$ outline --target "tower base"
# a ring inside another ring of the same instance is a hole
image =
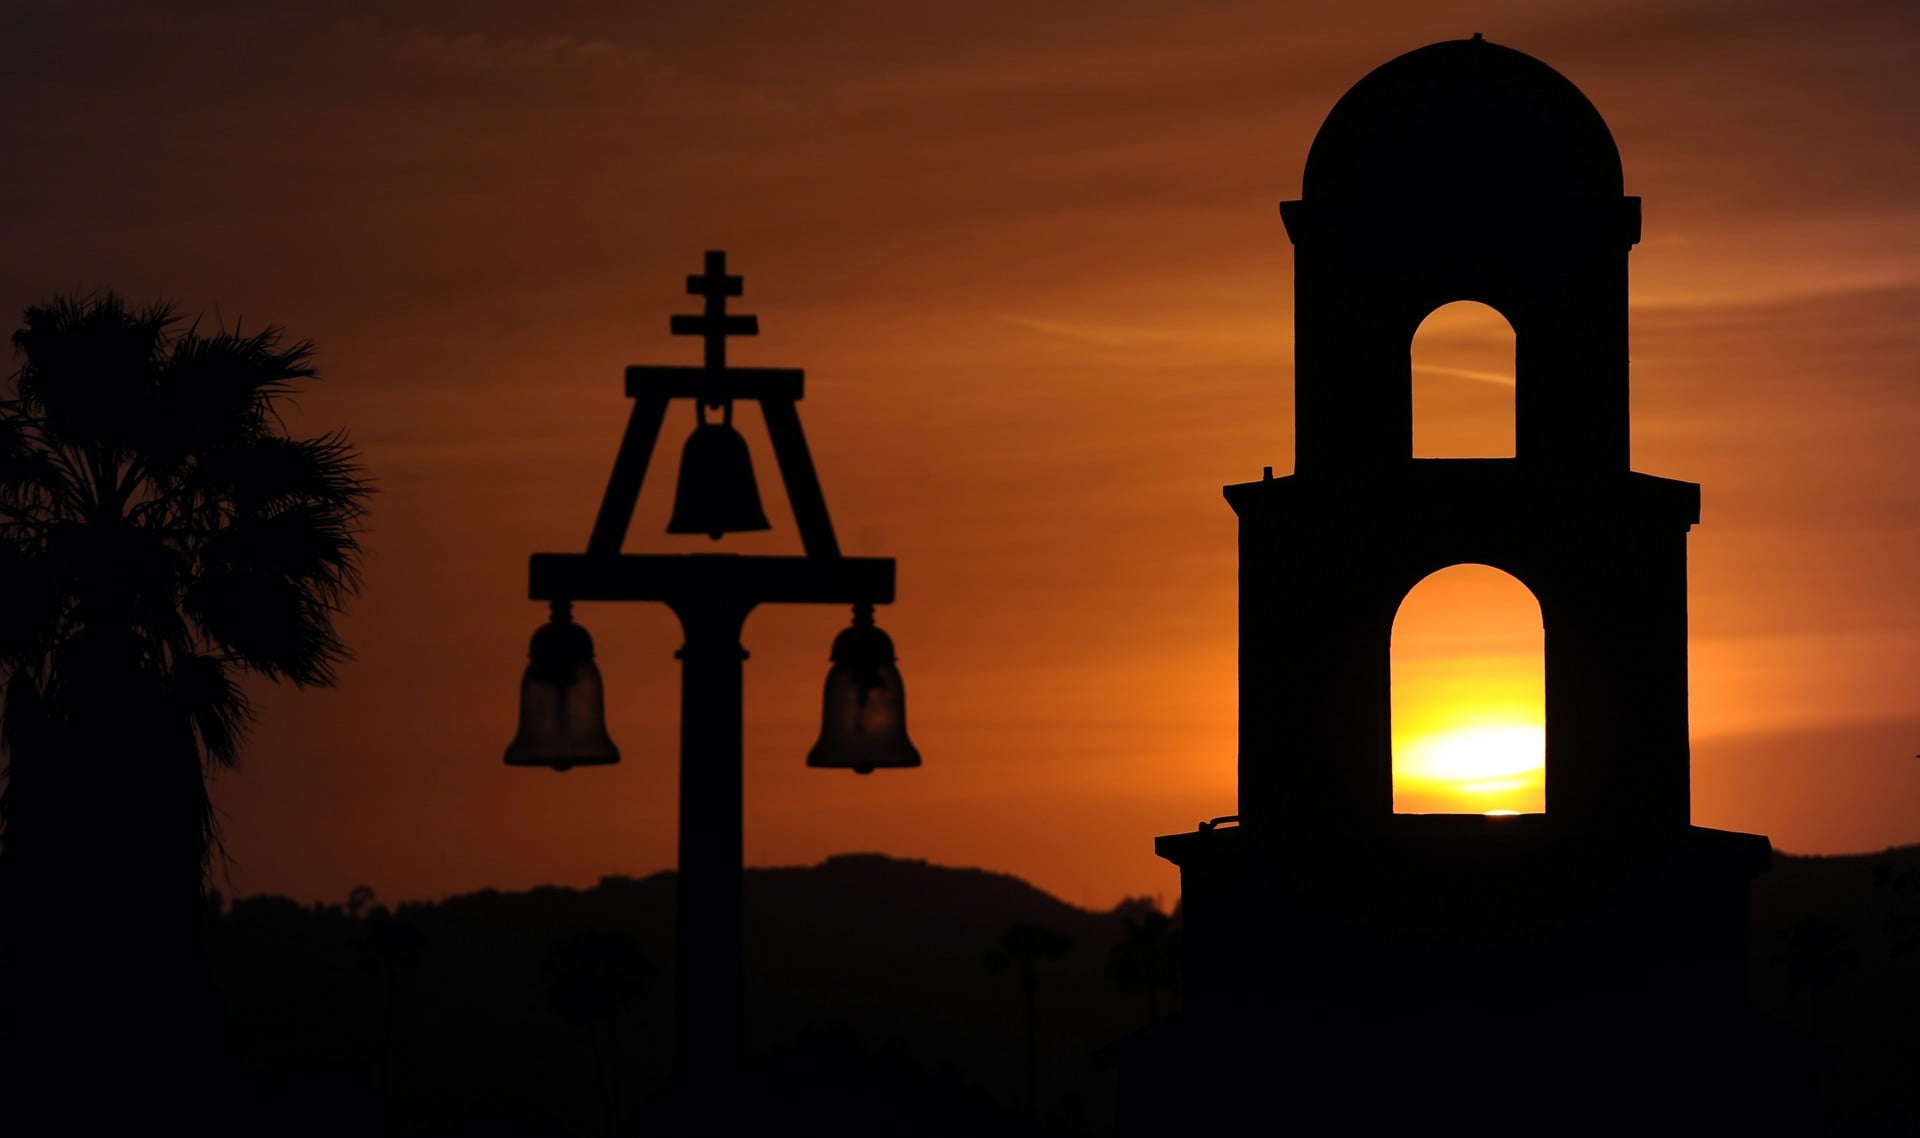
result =
[[[1182,868],[1185,1013],[1119,1049],[1121,1134],[1146,1134],[1203,1118],[1272,1128],[1288,1124],[1363,1133],[1387,1124],[1519,1125],[1525,1133],[1619,1132],[1655,1125],[1743,1126],[1769,1133],[1817,1114],[1813,1080],[1792,1032],[1747,1010],[1747,886],[1771,859],[1764,837],[1688,826],[1665,834],[1572,834],[1553,827],[1550,816],[1397,815],[1365,834],[1262,833],[1246,826],[1159,837],[1156,850]]]

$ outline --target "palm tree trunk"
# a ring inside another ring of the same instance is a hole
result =
[[[1037,1116],[1037,1059],[1036,972],[1032,958],[1022,959],[1022,979],[1024,1002],[1026,1037],[1026,1080],[1027,1102],[1029,1111]]]
[[[605,1128],[609,1135],[613,1134],[614,1122],[608,1085],[609,1081],[597,1023],[590,1021],[585,1025],[589,1038],[596,1089]]]
[[[395,1128],[395,1107],[393,1093],[393,1077],[397,979],[392,962],[386,962],[383,969],[385,974],[382,1035],[381,1098],[389,1133]]]
[[[87,1102],[92,1122],[111,1132],[127,1121],[203,1129],[214,1108],[199,1088],[206,1069],[224,1065],[225,1024],[202,937],[199,837],[192,824],[180,825],[178,801],[202,796],[197,759],[149,739],[138,747],[102,728],[78,745],[47,755],[12,754],[15,771],[7,817],[4,923],[16,991],[14,1032],[23,1041],[18,1087],[27,1093]],[[96,1092],[104,1079],[122,1092],[102,1099]]]
[[[621,1109],[621,1097],[622,1082],[619,1055],[617,1028],[619,1013],[615,1008],[608,1019],[608,1065],[607,1118],[609,1134],[613,1134]]]

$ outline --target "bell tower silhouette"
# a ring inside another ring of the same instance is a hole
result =
[[[1122,1110],[1143,1133],[1210,1100],[1273,1116],[1278,1096],[1343,1096],[1379,1121],[1439,1120],[1409,1104],[1497,1068],[1507,1103],[1547,1112],[1581,1101],[1621,1119],[1639,1110],[1714,1109],[1761,1066],[1746,1004],[1747,884],[1769,861],[1766,839],[1690,825],[1686,536],[1699,517],[1699,486],[1630,469],[1627,256],[1640,237],[1640,199],[1625,195],[1621,158],[1602,116],[1575,85],[1539,60],[1476,37],[1416,49],[1369,73],[1337,102],[1311,146],[1300,199],[1280,206],[1296,262],[1296,471],[1224,488],[1241,527],[1238,813],[1155,843],[1182,871],[1186,983],[1184,1021],[1122,1063]],[[1490,565],[1515,577],[1539,600],[1545,641],[1545,813],[1516,817],[1393,813],[1390,640],[1400,602],[1429,573],[1464,562]],[[1515,330],[1515,456],[1503,459],[1413,458],[1410,341],[1428,313],[1461,299],[1488,304]],[[1146,1067],[1189,1088],[1188,1101],[1156,1099]],[[1390,1055],[1422,1057],[1393,1071],[1401,1099],[1375,1094]],[[1533,1118],[1541,1133],[1576,1132],[1566,1118]]]
[[[1428,573],[1460,562],[1486,563],[1516,576],[1540,601],[1546,632],[1547,811],[1556,826],[1620,830],[1686,824],[1689,819],[1685,535],[1698,518],[1699,487],[1629,471],[1627,257],[1640,232],[1640,199],[1623,195],[1620,157],[1602,117],[1572,83],[1532,57],[1477,39],[1436,44],[1386,65],[1358,83],[1331,111],[1308,155],[1302,197],[1281,207],[1296,253],[1296,474],[1226,489],[1241,522],[1241,817],[1244,822],[1366,827],[1392,811],[1388,695],[1390,630],[1401,599]],[[1409,344],[1427,314],[1454,300],[1479,301],[1503,314],[1515,331],[1515,458],[1413,459]]]

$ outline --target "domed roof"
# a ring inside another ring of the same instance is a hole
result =
[[[1392,59],[1360,80],[1333,107],[1311,146],[1303,179],[1303,198],[1310,200],[1522,199],[1617,197],[1623,193],[1622,161],[1609,130],[1596,108],[1570,80],[1531,56],[1477,37],[1439,42]]]

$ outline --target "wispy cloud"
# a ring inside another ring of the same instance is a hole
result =
[[[1188,342],[1199,339],[1194,331],[1131,326],[1086,324],[1019,315],[1001,314],[999,318],[1020,327],[1033,331],[1110,348],[1120,348]]]
[[[1241,363],[1266,365],[1285,358],[1291,345],[1272,328],[1249,319],[1197,320],[1175,324],[1128,324],[1066,320],[1011,314],[997,314],[996,319],[1041,336],[1111,352],[1133,353],[1128,359],[1138,362],[1193,364]]]
[[[484,72],[590,68],[617,68],[631,76],[645,76],[662,69],[658,54],[634,44],[599,38],[584,38],[567,35],[526,37],[491,33],[477,29],[453,34],[415,27],[395,30],[382,37],[388,51],[402,59],[436,66]]]
[[[1515,384],[1514,376],[1490,372],[1460,368],[1429,365],[1420,365],[1413,368],[1415,374],[1428,374],[1461,378],[1483,383],[1512,388]]]

